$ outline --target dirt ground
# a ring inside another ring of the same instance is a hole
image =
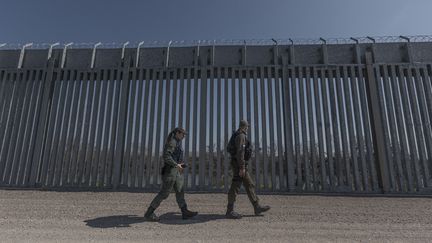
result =
[[[367,241],[380,242],[432,242],[432,198],[368,197],[306,196],[282,195],[260,195],[261,202],[273,208],[263,216],[253,216],[253,210],[245,194],[238,195],[236,210],[246,216],[240,220],[225,219],[226,194],[187,194],[187,200],[190,208],[201,213],[193,220],[182,220],[173,193],[156,212],[161,216],[161,222],[144,222],[143,215],[146,208],[155,194],[151,193],[116,192],[65,192],[0,189],[0,242],[28,241],[35,242],[86,242],[90,241],[99,242],[228,242],[335,242]]]

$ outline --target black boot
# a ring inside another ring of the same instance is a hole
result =
[[[187,208],[187,206],[183,206],[181,209],[182,215],[182,219],[188,219],[193,217],[197,215],[199,213],[197,212],[189,211]]]
[[[150,206],[149,207],[146,212],[144,216],[145,220],[153,222],[155,222],[159,221],[159,219],[154,212],[155,210],[156,209]]]
[[[228,204],[227,207],[226,218],[233,219],[241,219],[242,217],[241,215],[237,213],[233,210],[234,206],[234,204]]]
[[[254,208],[254,211],[255,215],[261,215],[261,213],[268,211],[270,208],[270,206],[262,206],[257,203],[255,203],[253,204]]]

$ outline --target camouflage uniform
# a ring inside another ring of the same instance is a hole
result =
[[[186,203],[184,197],[184,189],[183,185],[184,181],[184,175],[178,171],[177,164],[181,163],[181,156],[182,152],[181,145],[181,141],[177,141],[175,138],[171,138],[165,145],[163,153],[164,165],[162,172],[162,186],[160,191],[150,204],[150,206],[156,209],[160,204],[163,200],[167,198],[172,190],[174,189],[176,196],[176,200],[179,207],[180,208],[186,207]]]
[[[181,139],[177,139],[176,136],[177,133],[187,134],[186,131],[180,128],[176,128],[173,132],[171,132],[164,147],[163,154],[164,165],[162,169],[162,184],[160,192],[156,196],[152,201],[144,216],[146,220],[153,221],[158,221],[159,219],[154,213],[164,199],[165,200],[169,195],[173,188],[176,194],[176,200],[178,205],[181,210],[183,220],[197,215],[199,213],[190,211],[187,209],[187,205],[185,201],[184,194],[184,178],[183,173],[180,172],[178,165],[183,163],[181,144]]]
[[[227,218],[236,219],[242,218],[240,217],[242,216],[234,211],[234,202],[242,184],[243,184],[247,193],[248,197],[254,208],[255,215],[259,215],[263,212],[269,211],[270,207],[268,206],[260,206],[258,198],[255,191],[255,185],[252,180],[247,170],[247,161],[245,161],[245,154],[246,146],[251,143],[247,139],[247,134],[246,132],[249,126],[248,122],[243,119],[240,123],[240,129],[236,132],[235,141],[235,154],[232,155],[231,160],[231,164],[233,172],[233,176],[231,185],[228,194],[228,202],[226,216]],[[239,173],[241,169],[246,169],[243,177],[240,176]]]
[[[255,185],[250,176],[247,169],[247,163],[244,159],[245,147],[247,143],[247,135],[245,132],[237,131],[240,134],[236,136],[235,140],[236,152],[235,156],[231,156],[231,165],[233,172],[233,176],[231,185],[228,194],[228,204],[234,204],[237,195],[239,191],[242,184],[243,184],[247,193],[248,197],[250,201],[253,205],[258,204],[258,199],[255,192]],[[242,167],[246,169],[244,177],[239,177],[239,172]]]

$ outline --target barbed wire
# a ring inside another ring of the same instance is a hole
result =
[[[245,40],[237,39],[201,40],[160,41],[125,42],[100,43],[96,48],[104,48],[108,49],[123,48],[124,45],[127,48],[136,48],[139,46],[140,48],[161,47],[185,47],[208,46],[238,46],[242,45],[251,46],[284,45],[307,45],[330,44],[381,43],[385,43],[416,42],[432,42],[432,35],[419,35],[415,36],[391,36],[369,37],[332,38],[312,38],[266,39],[249,39]],[[97,42],[78,43],[68,43],[64,42],[52,47],[54,49],[60,49],[69,44],[67,48],[76,49],[81,49],[94,48]],[[0,42],[0,49],[21,49],[29,43],[4,43]],[[33,43],[25,48],[29,49],[48,49],[55,43]]]

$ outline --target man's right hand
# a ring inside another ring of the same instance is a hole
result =
[[[177,164],[177,169],[178,169],[180,173],[182,173],[184,169],[183,167],[184,163],[180,163],[182,164]]]

